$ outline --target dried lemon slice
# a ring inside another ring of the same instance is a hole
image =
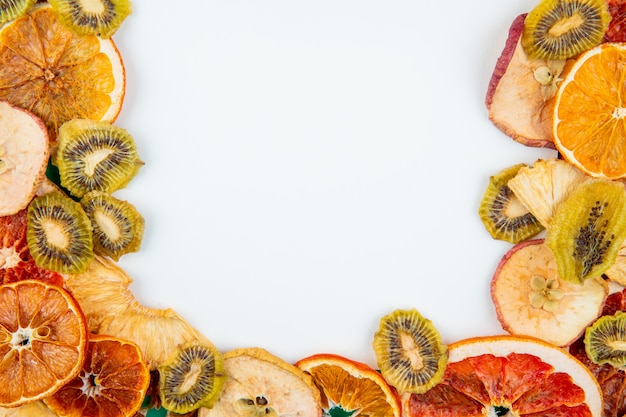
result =
[[[315,386],[310,375],[261,348],[241,348],[224,353],[224,366],[227,377],[220,396],[212,408],[201,408],[197,417],[231,417],[235,416],[248,417],[265,416],[270,417],[287,416],[310,417],[320,417],[322,412],[320,394],[319,390]]]

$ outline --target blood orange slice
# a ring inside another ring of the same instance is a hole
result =
[[[76,376],[82,367],[87,339],[87,329],[85,319],[77,303],[70,293],[59,287],[32,280],[26,280],[0,286],[0,406],[13,407],[51,395]]]
[[[150,379],[150,372],[137,345],[131,342],[109,336],[92,334],[89,341],[87,353],[82,370],[76,377],[51,396],[45,399],[46,404],[60,416],[75,417],[121,417],[133,416],[140,408],[149,385]]]
[[[344,415],[360,415],[376,417],[401,417],[401,403],[397,391],[388,384],[379,372],[365,364],[334,354],[316,354],[298,361],[295,365],[311,375],[315,384],[322,394],[322,406],[325,416]]]
[[[407,395],[402,398],[407,417],[453,417],[513,416],[574,417],[601,417],[603,410],[602,392],[596,380],[587,367],[563,349],[537,339],[512,336],[486,336],[462,340],[449,346],[449,360],[443,380],[436,386],[424,394]]]

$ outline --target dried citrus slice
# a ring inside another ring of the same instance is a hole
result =
[[[591,176],[600,176],[613,179],[626,177],[626,147],[624,139],[626,135],[626,87],[623,82],[626,77],[626,68],[621,64],[626,58],[626,44],[616,43],[605,43],[584,53],[578,58],[561,83],[557,91],[554,110],[553,131],[555,145],[564,158]]]
[[[316,354],[298,361],[295,365],[311,375],[315,384],[322,394],[322,407],[325,415],[331,416],[339,414],[344,415],[362,415],[376,417],[400,417],[402,406],[397,391],[388,384],[379,372],[365,364],[334,354]]]
[[[11,215],[26,207],[35,194],[37,188],[44,178],[49,155],[49,137],[45,126],[41,120],[32,113],[4,101],[0,101],[0,193],[3,197],[0,201],[0,216]]]
[[[26,237],[27,225],[27,209],[24,209],[13,215],[0,217],[0,284],[4,284],[26,279],[34,279],[60,286],[64,286],[64,278],[60,273],[44,269],[38,266],[32,257],[28,248]]]
[[[558,276],[556,262],[551,251],[545,244],[543,239],[536,239],[517,244],[504,255],[496,269],[491,284],[491,295],[498,318],[504,330],[517,335],[533,336],[558,346],[567,346],[584,333],[586,327],[600,315],[605,301],[608,295],[608,286],[602,278],[588,279],[581,284],[565,281]]]
[[[211,408],[199,408],[198,417],[264,416],[269,417],[289,416],[308,417],[321,417],[320,392],[315,386],[310,375],[265,350],[261,348],[240,348],[224,353],[224,366],[227,377],[220,395],[217,401]]]
[[[121,109],[125,91],[125,70],[118,50],[112,39],[102,39],[92,35],[83,36],[75,34],[63,25],[49,5],[42,3],[23,16],[4,26],[0,32],[0,98],[31,111],[42,119],[48,128],[51,141],[56,138],[58,127],[65,122],[77,117],[97,120],[114,121]]]
[[[133,416],[141,406],[150,382],[150,372],[136,344],[115,337],[91,334],[89,340],[86,357],[80,374],[75,377],[55,393],[44,400],[49,407],[60,416],[75,417],[123,417]]]
[[[87,338],[87,329],[84,317],[75,299],[66,291],[59,287],[32,280],[25,280],[0,286],[0,406],[12,407],[49,396],[78,374],[84,361]]]
[[[467,339],[449,345],[449,361],[443,380],[435,387],[423,394],[414,394],[402,397],[406,417],[457,416],[476,417],[491,416],[590,417],[601,417],[603,410],[602,392],[596,380],[588,368],[567,352],[555,346],[537,339],[512,336],[487,336]]]

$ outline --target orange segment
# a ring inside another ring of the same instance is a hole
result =
[[[514,336],[486,336],[463,340],[449,346],[449,361],[442,381],[424,394],[414,394],[403,396],[403,406],[407,417],[475,417],[492,416],[603,417],[603,398],[598,382],[588,368],[564,350],[538,339]]]
[[[32,280],[26,280],[0,286],[0,406],[12,407],[28,402],[43,398],[53,393],[78,374],[82,366],[87,338],[86,322],[78,304],[69,293],[59,287]]]
[[[51,396],[45,399],[46,404],[60,416],[71,417],[109,417],[132,416],[139,410],[147,391],[150,380],[150,373],[137,345],[131,342],[109,336],[92,334],[89,338],[88,350],[81,373]]]
[[[344,411],[338,415],[361,415],[375,417],[400,417],[402,408],[397,392],[387,384],[381,374],[365,364],[334,354],[317,354],[301,360],[296,363],[297,367],[309,373],[322,394],[322,406],[324,410],[324,415],[329,416],[337,415],[336,409]]]
[[[82,36],[73,33],[60,22],[51,7],[44,3],[22,17],[5,26],[0,32],[0,98],[31,111],[43,120],[48,128],[51,140],[56,138],[58,126],[74,118],[86,118],[95,120],[114,121],[120,111],[125,91],[125,72],[119,52],[111,39],[103,39],[90,35]]]
[[[626,44],[605,43],[584,53],[576,60],[560,85],[556,95],[553,123],[553,133],[555,145],[564,158],[591,176],[598,176],[614,179],[626,177],[626,68],[623,64],[626,59]]]

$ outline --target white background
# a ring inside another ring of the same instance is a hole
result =
[[[142,303],[155,308],[173,308],[224,351],[237,347],[260,346],[291,362],[314,353],[331,351],[375,366],[371,344],[380,318],[396,309],[416,308],[434,323],[446,344],[470,336],[502,333],[489,297],[489,283],[499,259],[512,245],[491,239],[476,213],[489,176],[510,165],[556,155],[553,151],[528,148],[501,134],[488,119],[484,98],[491,72],[503,47],[511,20],[534,7],[535,1],[465,0],[438,1],[392,0],[208,0],[178,3],[162,0],[133,0],[134,12],[114,36],[127,68],[127,95],[117,124],[135,136],[145,166],[127,188],[116,194],[137,206],[147,220],[142,249],[119,260],[134,280],[131,288]]]

